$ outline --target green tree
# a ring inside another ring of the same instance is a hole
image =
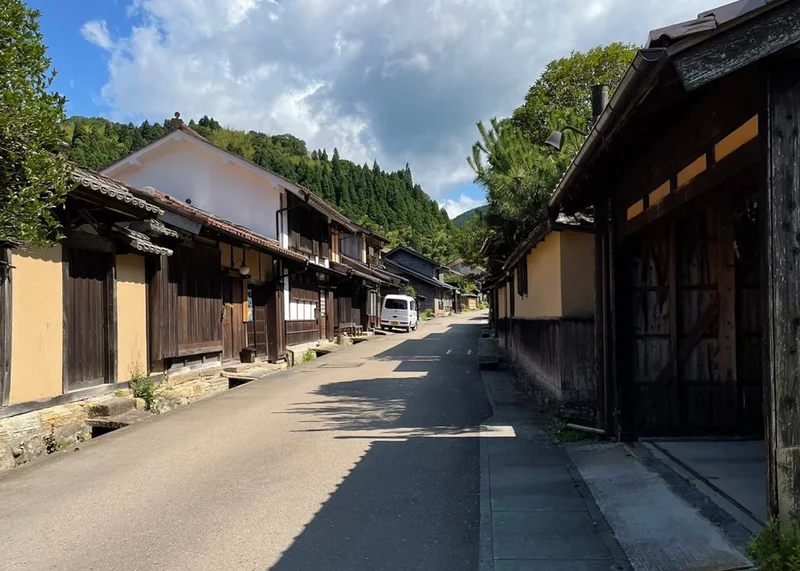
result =
[[[579,123],[577,127],[583,128],[591,117],[591,89],[593,85],[604,84],[609,85],[612,89],[618,84],[634,57],[638,48],[634,45],[617,42],[604,46],[599,46],[584,52],[572,52],[569,57],[557,59],[549,63],[542,74],[530,88],[522,105],[514,111],[512,118],[514,124],[524,132],[528,133],[534,142],[544,141],[552,130],[552,125],[554,121],[563,123],[573,121]]]
[[[69,167],[58,152],[64,143],[64,132],[61,127],[64,116],[65,97],[49,91],[56,74],[47,55],[38,23],[40,12],[27,8],[21,0],[0,0],[0,83],[3,87],[0,93],[0,242],[27,243],[34,245],[46,245],[58,237],[59,225],[53,209],[62,204],[71,187]]]
[[[489,128],[478,122],[479,138],[468,161],[475,174],[475,182],[487,190],[488,207],[482,219],[485,228],[462,233],[460,247],[462,256],[474,264],[476,252],[483,256],[490,270],[497,265],[504,255],[547,217],[546,206],[554,188],[583,141],[570,133],[561,152],[557,154],[543,144],[550,132],[569,124],[586,129],[591,115],[591,86],[606,83],[614,90],[635,55],[636,47],[617,43],[591,49],[587,53],[574,52],[568,57],[551,62],[529,90],[522,106],[514,111],[511,119],[493,119]]]

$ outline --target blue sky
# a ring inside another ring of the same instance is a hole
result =
[[[549,60],[615,40],[641,43],[650,29],[696,17],[699,11],[713,7],[707,0],[443,0],[290,0],[28,0],[28,4],[42,11],[41,26],[53,65],[59,71],[55,88],[68,97],[68,113],[104,117],[121,121],[163,120],[179,110],[185,119],[209,114],[228,127],[272,133],[289,132],[306,140],[310,148],[338,148],[343,157],[370,164],[374,158],[387,170],[410,164],[416,180],[453,215],[482,202],[483,192],[471,183],[472,174],[465,160],[478,134],[474,122],[507,115],[522,102],[525,92]]]

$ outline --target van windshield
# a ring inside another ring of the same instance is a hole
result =
[[[386,309],[399,310],[405,310],[408,308],[406,300],[398,299],[386,299],[384,306]]]

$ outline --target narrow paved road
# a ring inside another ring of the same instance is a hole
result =
[[[469,571],[478,569],[479,483],[478,439],[473,428],[491,415],[475,360],[481,314],[472,313],[427,324],[414,333],[385,336],[81,445],[79,451],[61,453],[0,476],[0,570],[157,570],[392,571]]]

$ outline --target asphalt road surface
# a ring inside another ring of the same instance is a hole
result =
[[[492,414],[477,369],[476,351],[482,313],[470,313],[425,324],[415,333],[384,336],[83,444],[78,451],[63,452],[0,475],[0,570],[135,570],[414,571],[465,571],[478,570],[479,466],[477,426]]]

